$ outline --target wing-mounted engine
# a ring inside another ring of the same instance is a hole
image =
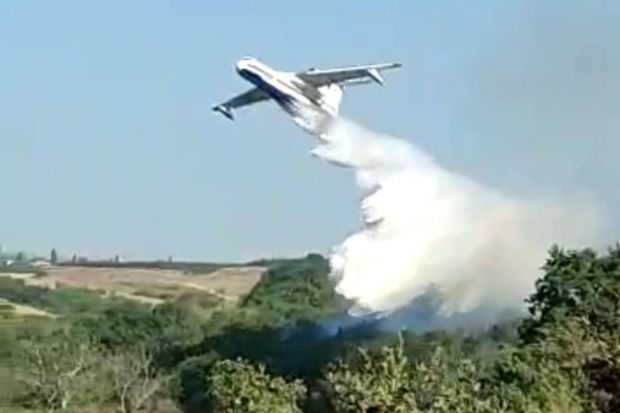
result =
[[[339,85],[335,84],[331,84],[319,87],[317,89],[321,95],[321,104],[328,112],[334,116],[338,114],[339,110],[339,106],[342,98],[343,93],[342,89]]]

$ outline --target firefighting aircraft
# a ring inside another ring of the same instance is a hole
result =
[[[337,116],[344,87],[374,82],[382,85],[384,82],[379,72],[383,70],[401,67],[401,63],[392,63],[364,65],[322,70],[313,68],[306,71],[294,73],[275,70],[253,57],[244,57],[237,62],[235,67],[238,74],[255,86],[241,94],[213,107],[214,110],[233,120],[233,109],[272,99],[304,130],[318,137],[322,138],[331,120]]]

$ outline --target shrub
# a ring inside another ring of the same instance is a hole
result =
[[[264,365],[254,366],[242,359],[235,360],[225,360],[217,362],[211,370],[208,381],[208,394],[213,400],[216,413],[302,413],[298,403],[305,392],[305,387],[299,379],[289,382],[279,377],[273,377],[266,373]]]

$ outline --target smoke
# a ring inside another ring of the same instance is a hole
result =
[[[434,159],[403,140],[375,133],[341,117],[335,120],[326,136],[326,140],[312,151],[313,155],[335,165],[354,170],[358,186],[365,192],[361,202],[362,227],[333,249],[330,257],[331,277],[339,294],[355,303],[349,312],[354,315],[373,313],[389,314],[425,297],[432,297],[437,314],[450,315],[487,309],[501,310],[521,307],[525,297],[532,291],[549,247],[554,243],[571,245],[591,242],[594,238],[598,212],[586,203],[575,200],[536,200],[514,199],[442,168]]]

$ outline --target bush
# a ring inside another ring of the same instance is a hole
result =
[[[99,353],[87,337],[73,335],[67,329],[60,329],[47,336],[32,337],[28,340],[23,342],[23,352],[22,366],[17,375],[17,379],[24,384],[26,391],[22,399],[24,407],[44,408],[48,411],[65,410],[76,405],[86,404],[98,398],[98,380],[102,365],[102,359]]]
[[[16,280],[0,277],[0,297],[17,304],[24,304],[47,310],[55,314],[72,316],[95,313],[100,311],[109,304],[109,300],[102,298],[98,292],[72,288],[64,288],[57,290],[51,290],[43,287],[29,286],[24,284],[23,280]]]
[[[524,320],[519,330],[521,342],[520,354],[527,353],[528,362],[534,369],[534,390],[544,388],[545,380],[559,376],[566,382],[570,392],[580,394],[581,404],[586,409],[597,409],[603,412],[620,411],[620,336],[620,244],[608,250],[608,255],[599,256],[589,248],[579,251],[564,251],[556,247],[551,249],[549,258],[544,266],[545,274],[536,284],[536,292],[528,299],[530,316]],[[558,392],[550,389],[540,397],[553,399]],[[541,366],[549,370],[541,376]]]
[[[484,393],[476,365],[468,359],[451,357],[439,346],[429,359],[415,364],[410,363],[403,352],[403,344],[402,339],[398,346],[386,346],[377,352],[369,353],[360,349],[359,358],[346,364],[341,362],[331,367],[326,377],[333,387],[333,398],[332,403],[338,413],[368,412],[385,413],[391,412],[472,413],[501,412],[502,410],[497,398]]]
[[[151,411],[158,399],[167,394],[172,375],[164,373],[156,366],[153,356],[145,345],[137,344],[129,348],[125,348],[108,353],[105,359],[107,373],[111,376],[112,393],[118,405],[118,410],[122,413],[135,413],[143,410],[148,407]]]
[[[620,334],[598,333],[585,318],[569,318],[540,330],[546,339],[507,351],[495,366],[495,378],[500,391],[515,409],[529,406],[545,412],[566,411],[579,411],[616,412],[620,410]]]
[[[528,299],[530,316],[526,319],[520,329],[520,338],[528,344],[545,338],[544,330],[569,317],[586,317],[592,327],[599,331],[617,332],[620,328],[620,244],[614,247],[610,248],[607,255],[599,256],[590,249],[565,251],[555,246],[550,251],[550,255],[543,268],[545,273],[536,283],[536,292]]]
[[[329,270],[327,262],[324,258],[318,255],[309,255],[305,260],[286,262],[273,265],[263,276],[261,280],[244,301],[243,306],[256,309],[265,314],[273,314],[280,323],[298,321],[310,321],[333,314],[339,309],[339,301],[327,276]]]
[[[234,360],[225,360],[217,362],[211,370],[208,381],[208,394],[212,398],[216,413],[301,413],[299,403],[306,390],[300,379],[288,382],[281,378],[273,377],[266,373],[263,365],[254,366],[242,359]]]
[[[382,413],[406,413],[418,411],[414,395],[411,391],[411,370],[406,357],[403,353],[402,341],[398,347],[385,347],[379,352],[370,354],[360,349],[359,358],[350,364],[346,364],[341,361],[329,367],[326,377],[333,389],[332,404],[339,413],[369,412]]]

